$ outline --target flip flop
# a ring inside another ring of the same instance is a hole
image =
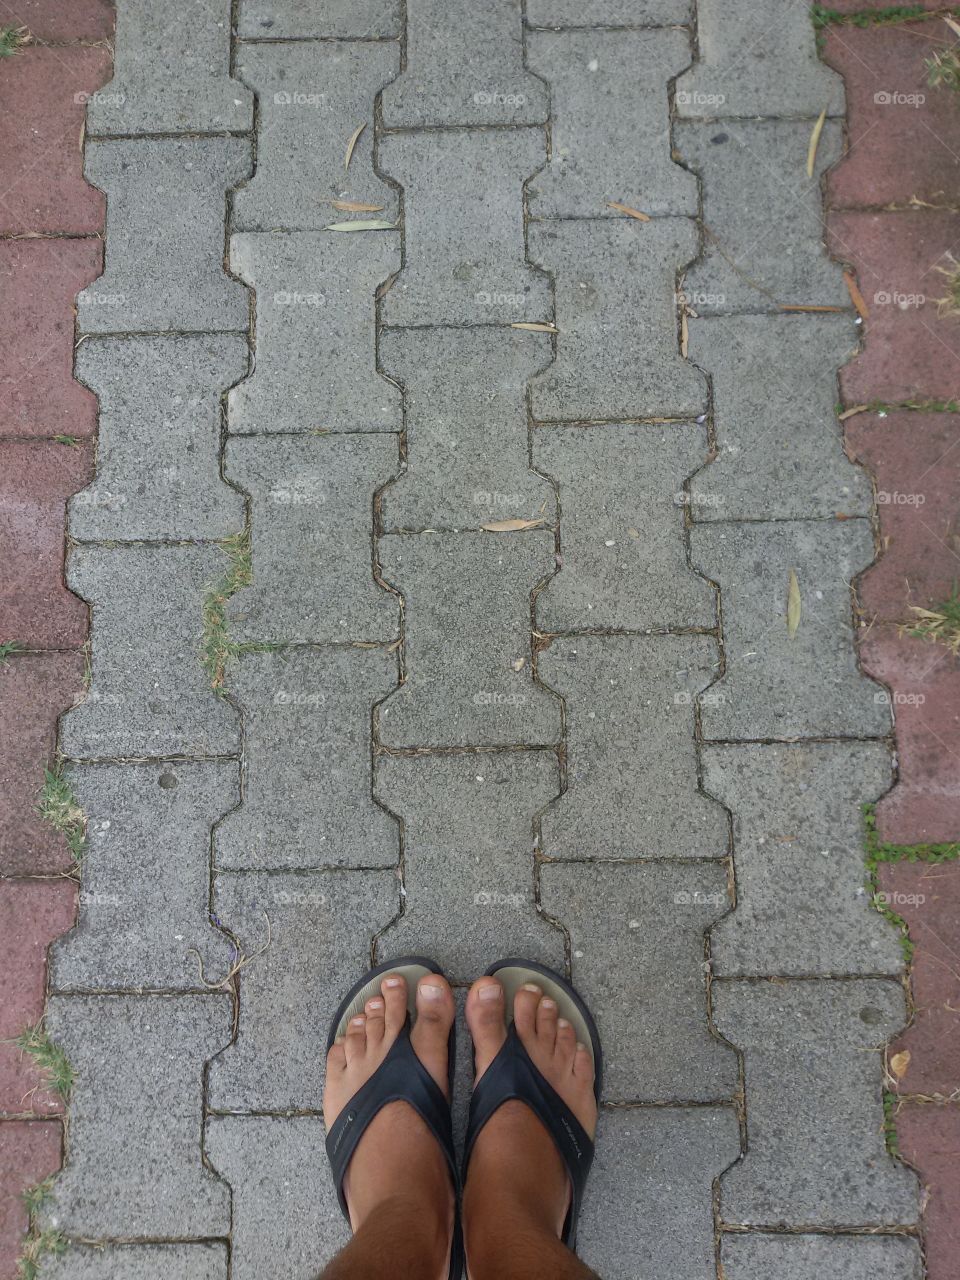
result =
[[[594,1156],[595,1144],[571,1110],[534,1064],[517,1033],[513,1019],[514,994],[526,983],[534,983],[558,1005],[558,1015],[573,1024],[578,1042],[583,1043],[592,1054],[595,1074],[594,1092],[599,1107],[602,1083],[602,1054],[598,1030],[588,1007],[570,983],[561,975],[543,965],[520,958],[506,958],[489,967],[485,976],[495,976],[504,988],[508,1036],[498,1053],[478,1082],[471,1097],[465,1143],[462,1179],[465,1183],[470,1156],[477,1137],[492,1115],[507,1101],[520,1100],[537,1115],[555,1143],[568,1174],[572,1190],[571,1203],[561,1237],[562,1243],[575,1250],[577,1221],[585,1187]]]
[[[326,1148],[340,1205],[349,1221],[349,1213],[344,1193],[344,1181],[348,1166],[361,1137],[378,1113],[391,1102],[403,1100],[416,1111],[438,1142],[450,1169],[455,1195],[459,1201],[460,1183],[453,1138],[450,1104],[414,1051],[410,1040],[411,1020],[416,1008],[416,990],[419,979],[431,973],[443,976],[439,966],[431,958],[407,956],[373,967],[344,997],[331,1022],[327,1042],[328,1053],[338,1036],[344,1035],[349,1019],[363,1012],[366,1001],[380,993],[380,980],[387,973],[397,973],[407,979],[408,1009],[404,1026],[378,1069],[352,1097],[335,1120],[326,1138]],[[457,1212],[448,1280],[460,1280],[464,1264],[462,1233]],[[448,1043],[448,1090],[451,1096],[455,1063],[455,1024],[451,1028]]]

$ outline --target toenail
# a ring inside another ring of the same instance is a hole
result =
[[[373,999],[368,1002],[368,1008],[378,1010],[383,1007],[383,1001],[379,999]]]
[[[545,997],[541,1002],[541,1008],[549,1011],[557,1008],[555,1001]]]
[[[401,986],[403,982],[403,979],[396,977],[390,977],[385,980],[385,985],[390,988],[395,988]]]
[[[361,1027],[365,1025],[365,1020],[362,1016],[358,1016],[351,1019],[351,1025],[355,1027]]]
[[[569,1028],[571,1024],[566,1020],[559,1017],[557,1025],[559,1029],[565,1029]]]
[[[440,986],[432,984],[422,984],[419,989],[420,993],[428,1000],[437,1000],[441,999],[444,993]]]
[[[541,989],[536,985],[532,983],[527,983],[522,985],[522,990],[538,994],[542,994]]]
[[[478,990],[478,999],[485,1001],[500,1000],[502,993],[502,989],[498,983],[491,983],[482,985]]]
[[[577,1045],[577,1049],[586,1051],[586,1047],[584,1043],[578,1041]]]

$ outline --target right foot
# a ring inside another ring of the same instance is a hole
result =
[[[469,1223],[471,1204],[485,1203],[475,1216],[488,1221],[490,1188],[508,1204],[519,1206],[561,1235],[571,1199],[570,1179],[553,1139],[535,1113],[524,1103],[514,1099],[498,1109],[479,1133],[471,1157],[465,1195],[465,1218]],[[543,996],[541,989],[532,982],[520,988],[515,997],[514,1018],[517,1034],[538,1070],[568,1106],[592,1139],[597,1121],[592,1054],[586,1046],[578,1045],[573,1025],[559,1017],[556,1002]],[[504,990],[495,976],[478,979],[469,992],[465,1014],[474,1046],[478,1082],[506,1040],[506,1016]]]

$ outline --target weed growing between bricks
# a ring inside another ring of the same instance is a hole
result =
[[[251,532],[248,525],[243,531],[219,543],[228,556],[228,566],[222,578],[210,591],[204,602],[202,611],[203,637],[201,648],[201,662],[210,679],[211,687],[223,697],[226,662],[240,652],[240,647],[231,643],[229,639],[225,608],[227,600],[239,590],[252,582]]]
[[[0,666],[3,666],[12,654],[24,651],[24,647],[19,641],[7,641],[0,644]]]
[[[23,1242],[22,1252],[17,1264],[18,1276],[23,1280],[34,1280],[40,1273],[44,1259],[61,1257],[69,1247],[67,1239],[59,1230],[52,1228],[40,1228],[39,1215],[52,1199],[53,1177],[49,1177],[23,1192],[22,1199],[29,1215],[29,1227]]]
[[[46,1081],[65,1101],[69,1100],[70,1093],[75,1079],[75,1073],[62,1048],[51,1040],[41,1023],[26,1029],[11,1042],[32,1060],[37,1069],[42,1073]]]
[[[86,817],[76,799],[69,781],[63,776],[61,764],[56,764],[53,769],[44,768],[45,781],[38,798],[36,810],[41,819],[63,835],[78,870],[82,862],[86,838]]]
[[[8,26],[0,29],[0,59],[12,57],[20,50],[28,38],[28,33],[25,27]]]
[[[949,598],[932,610],[911,605],[911,610],[917,617],[916,625],[902,629],[907,635],[945,646],[954,657],[960,657],[960,585],[955,583]]]

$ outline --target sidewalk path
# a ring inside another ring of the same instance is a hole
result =
[[[858,151],[865,92],[822,60],[809,10],[795,0],[192,0],[174,22],[151,0],[121,0],[110,81],[105,6],[30,0],[17,14],[38,41],[0,67],[0,92],[87,103],[82,172],[72,147],[77,119],[49,138],[58,183],[4,196],[1,249],[23,294],[25,356],[47,350],[4,408],[6,511],[38,472],[51,481],[36,528],[42,600],[12,592],[7,663],[11,817],[3,815],[4,943],[32,985],[11,1035],[43,1008],[43,951],[52,945],[39,1053],[62,1049],[74,1072],[62,1173],[30,1221],[31,1247],[59,1280],[310,1280],[346,1237],[322,1152],[320,1116],[326,1027],[342,991],[370,963],[412,950],[434,955],[460,985],[497,957],[523,953],[568,970],[597,1013],[608,1062],[598,1159],[581,1229],[582,1254],[606,1280],[921,1280],[921,1188],[884,1133],[885,1050],[910,1013],[904,987],[904,947],[865,886],[863,808],[880,800],[878,844],[956,840],[955,772],[905,763],[925,732],[907,713],[899,784],[885,653],[900,644],[888,555],[853,606],[851,589],[879,547],[870,472],[915,464],[881,448],[895,418],[850,417],[847,452],[835,405],[953,397],[957,334],[894,386],[901,310],[862,331],[844,263],[868,295],[904,287],[884,273],[914,173],[902,190],[865,186],[877,169]],[[52,1171],[60,1154],[55,1094],[6,1105],[11,1191]],[[57,741],[67,840],[42,827],[29,805]],[[955,196],[925,214],[924,271],[954,242]],[[954,429],[952,412],[922,417],[933,471]],[[23,758],[9,708],[46,706]],[[8,1050],[11,1098],[38,1080],[22,1053]],[[73,382],[69,327],[49,297],[79,293]],[[836,66],[849,31],[833,22],[824,52]],[[60,519],[67,508],[66,592],[58,582]],[[82,855],[77,926],[69,843]],[[9,1240],[27,1224],[19,1208],[2,1224]],[[903,1145],[923,1140],[919,1103]],[[85,601],[90,613],[89,671],[84,678]]]

